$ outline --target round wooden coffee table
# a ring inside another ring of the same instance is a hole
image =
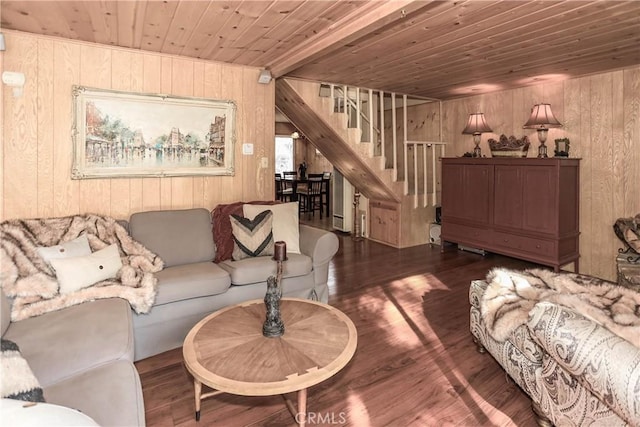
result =
[[[200,405],[202,399],[222,393],[227,393],[246,396],[265,396],[297,392],[297,410],[289,400],[285,398],[286,404],[300,426],[305,426],[307,389],[329,378],[341,370],[351,360],[357,345],[357,333],[353,322],[342,312],[328,305],[308,300],[289,298],[282,298],[280,306],[281,316],[285,326],[285,334],[277,338],[267,338],[262,335],[262,326],[266,317],[265,303],[261,300],[254,300],[225,308],[210,315],[194,326],[185,339],[183,352],[186,368],[194,377],[196,420],[200,420]],[[215,390],[208,393],[202,393],[202,383]]]

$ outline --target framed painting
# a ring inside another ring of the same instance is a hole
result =
[[[72,171],[72,179],[131,177],[151,177],[205,175],[234,175],[235,122],[236,106],[234,101],[201,99],[154,94],[143,94],[73,86],[74,122],[72,132],[74,153]]]

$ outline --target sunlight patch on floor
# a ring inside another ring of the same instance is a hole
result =
[[[449,287],[442,283],[438,278],[431,274],[418,274],[420,275],[415,275],[396,280],[392,282],[392,286],[397,286],[410,287],[415,290],[421,291],[432,290],[449,290]]]
[[[347,403],[348,413],[346,423],[346,425],[349,425],[361,427],[368,427],[372,425],[370,421],[369,413],[365,404],[360,397],[358,393],[351,391],[347,399]]]

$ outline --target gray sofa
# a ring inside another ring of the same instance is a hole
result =
[[[180,346],[189,330],[202,318],[220,308],[246,300],[265,297],[266,279],[275,274],[276,264],[268,257],[212,263],[216,249],[213,241],[211,213],[205,209],[142,212],[133,214],[128,221],[120,221],[134,238],[161,257],[165,263],[164,269],[155,274],[158,280],[155,303],[147,314],[135,314],[126,300],[118,298],[99,299],[18,321],[10,321],[10,301],[3,292],[0,313],[2,320],[2,338],[16,343],[41,386],[47,403],[77,409],[103,426],[143,426],[145,422],[144,404],[139,376],[133,362]],[[327,303],[328,297],[327,285],[329,262],[338,250],[338,238],[332,233],[300,225],[300,254],[289,254],[284,266],[282,282],[285,296],[316,299]],[[27,416],[37,412],[18,407]],[[8,402],[3,399],[0,408],[9,408]],[[47,405],[36,405],[42,413]],[[17,408],[11,404],[12,413]]]
[[[185,210],[151,211],[132,214],[128,225],[131,236],[164,260],[165,268],[155,275],[158,279],[158,291],[154,305],[147,314],[133,314],[135,353],[135,361],[181,346],[189,330],[200,320],[217,309],[247,300],[263,298],[266,292],[266,279],[276,273],[276,263],[269,257],[248,258],[238,261],[227,260],[217,264],[211,262],[215,255],[216,247],[212,235],[212,218],[209,210],[199,208]],[[288,253],[288,259],[283,265],[283,278],[282,283],[284,296],[314,299],[324,302],[328,302],[328,270],[330,261],[338,250],[338,239],[333,233],[300,225],[300,254]]]
[[[15,322],[10,322],[10,301],[1,291],[2,338],[16,343],[41,386],[47,403],[76,409],[89,416],[101,426],[145,426],[144,403],[139,375],[133,363],[134,356],[132,310],[124,299],[112,298],[89,302]],[[47,414],[41,415],[40,422],[34,421],[38,412],[25,407],[18,418],[25,425],[46,425],[54,420],[47,421]],[[73,417],[65,420],[70,423],[74,422]]]

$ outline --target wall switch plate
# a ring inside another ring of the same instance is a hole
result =
[[[261,160],[261,167],[263,168],[267,168],[269,165],[268,158],[266,157],[262,157]]]
[[[251,143],[243,143],[242,147],[242,151],[243,155],[253,155],[253,144]]]

